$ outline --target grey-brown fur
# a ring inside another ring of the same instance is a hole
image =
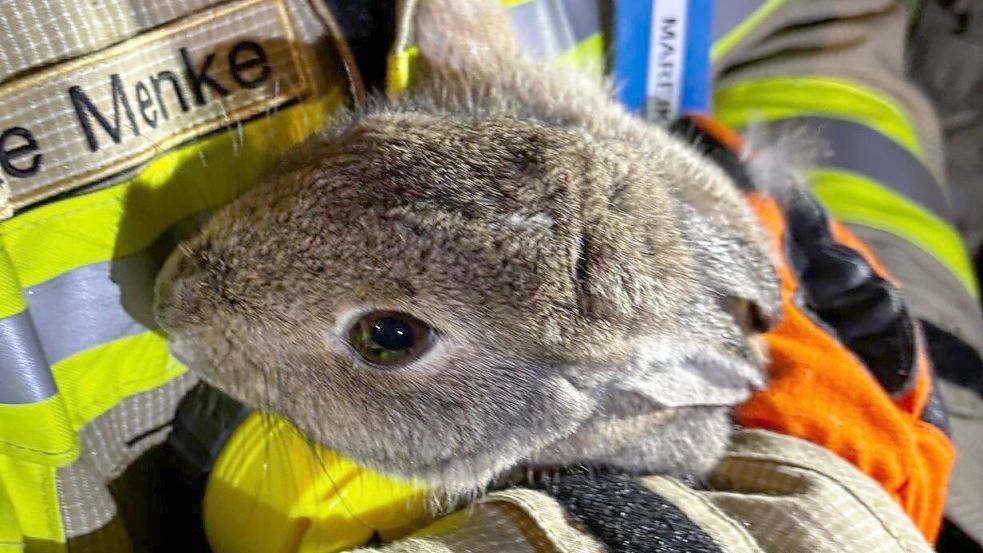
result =
[[[512,42],[505,17],[495,1],[423,0],[417,18],[418,38],[426,68],[402,99],[347,118],[294,152],[280,173],[214,216],[202,233],[175,253],[161,277],[158,318],[171,333],[173,349],[210,381],[245,403],[286,415],[313,439],[382,471],[426,481],[450,493],[479,489],[504,470],[520,465],[601,464],[648,472],[703,472],[715,462],[730,433],[729,409],[763,383],[761,353],[754,348],[750,316],[773,322],[778,310],[777,282],[764,238],[734,187],[720,170],[666,134],[623,113],[595,82],[523,59]],[[376,309],[406,311],[441,332],[435,349],[405,369],[384,372],[367,367],[346,344],[346,327],[357,314]]]

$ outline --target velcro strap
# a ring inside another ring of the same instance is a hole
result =
[[[572,517],[588,528],[593,535],[615,553],[645,551],[657,552],[684,551],[699,553],[720,553],[724,550],[708,533],[677,506],[647,487],[632,475],[585,467],[570,467],[531,480],[530,486],[543,491],[554,497]]]

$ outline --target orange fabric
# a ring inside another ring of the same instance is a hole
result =
[[[879,482],[902,506],[928,540],[933,543],[940,528],[946,488],[955,453],[947,437],[933,426],[920,420],[931,385],[928,360],[923,349],[919,355],[918,377],[913,391],[899,401],[892,400],[857,357],[792,302],[798,284],[795,275],[783,258],[784,217],[781,209],[772,199],[752,194],[749,201],[774,239],[782,288],[784,311],[781,323],[765,336],[770,349],[770,384],[738,409],[737,421],[744,426],[769,429],[812,441],[836,453]],[[887,273],[865,247],[845,227],[834,225],[834,238],[858,249],[874,266],[876,271],[887,277]]]
[[[715,119],[699,113],[690,113],[686,115],[694,124],[711,136],[731,151],[740,154],[744,149],[744,141],[742,137],[729,127],[720,122]]]

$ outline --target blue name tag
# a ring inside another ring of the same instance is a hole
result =
[[[710,86],[710,54],[712,42],[714,0],[622,0],[616,2],[614,29],[614,75],[620,100],[630,109],[657,123],[668,125],[681,115],[690,112],[705,112],[709,110]]]

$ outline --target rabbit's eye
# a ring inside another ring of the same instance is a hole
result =
[[[379,311],[364,315],[353,325],[349,332],[349,343],[361,357],[370,364],[386,367],[392,367],[406,364],[423,354],[431,345],[433,331],[427,324],[405,313]]]

